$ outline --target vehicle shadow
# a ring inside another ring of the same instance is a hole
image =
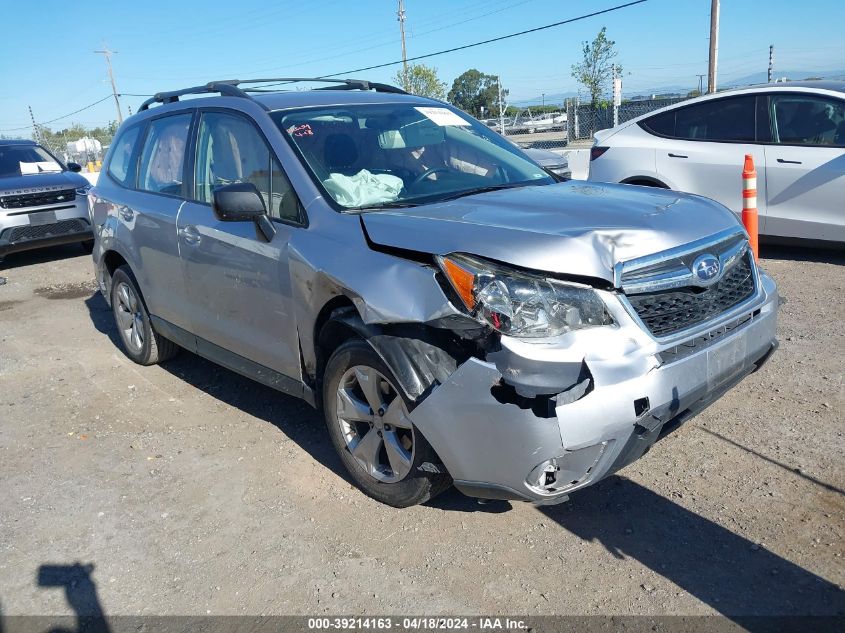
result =
[[[560,527],[585,541],[600,542],[615,559],[632,558],[717,611],[752,631],[773,630],[771,621],[746,619],[751,616],[845,616],[845,593],[838,586],[724,527],[624,477],[612,476],[558,506],[539,507],[539,511]],[[210,396],[275,426],[336,475],[350,482],[323,426],[321,415],[301,400],[288,396],[185,351],[160,367]],[[506,512],[513,507],[507,501],[493,501],[481,504],[452,490],[429,503],[433,507],[454,512]],[[114,324],[104,300],[97,294],[85,300],[96,328],[116,341]]]
[[[214,398],[251,416],[272,424],[324,466],[351,483],[327,433],[322,416],[312,407],[299,398],[289,396],[216,364],[190,352],[183,351],[177,356],[159,366],[181,380]]]
[[[769,259],[776,260],[799,261],[840,265],[845,265],[845,249],[840,249],[799,245],[768,243],[761,237],[760,252],[761,263],[765,266],[765,261]]]
[[[218,400],[277,427],[290,439],[307,451],[312,457],[350,482],[326,432],[321,415],[301,399],[289,396],[205,359],[186,350],[182,350],[176,357],[159,365],[163,369],[183,381]],[[97,330],[109,337],[110,341],[120,350],[121,344],[112,312],[105,300],[98,292],[85,300],[92,322]]]
[[[104,298],[99,292],[95,291],[92,295],[87,298],[84,302],[89,312],[89,318],[97,331],[108,336],[110,342],[118,348],[120,348],[120,338],[115,324],[113,312]]]
[[[82,248],[79,244],[75,243],[67,244],[9,254],[0,260],[0,272],[7,271],[34,265],[52,262],[57,262],[82,256],[91,257]]]
[[[624,477],[614,475],[583,492],[574,494],[569,502],[560,505],[539,507],[539,511],[558,526],[585,541],[601,543],[610,555],[619,560],[630,558],[663,577],[679,588],[750,631],[772,631],[775,624],[770,617],[832,616],[840,622],[845,613],[845,592],[835,584],[811,572],[756,543]],[[455,502],[459,511],[484,511],[488,506],[477,506],[474,500],[456,498],[446,503],[447,508]],[[807,621],[803,624],[815,630],[825,630],[832,620],[822,620],[815,627]],[[647,582],[643,584],[643,595],[662,591],[651,587]]]

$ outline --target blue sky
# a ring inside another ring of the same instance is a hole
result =
[[[27,106],[31,105],[39,123],[88,105],[110,93],[104,58],[92,52],[106,45],[119,52],[112,58],[119,92],[142,94],[202,83],[215,79],[329,74],[402,58],[395,0],[236,0],[145,0],[141,2],[88,2],[7,0],[4,34],[0,41],[0,79],[5,88],[0,97],[0,134],[29,136],[29,118]],[[627,96],[660,85],[698,86],[697,74],[707,72],[710,0],[650,0],[637,6],[536,33],[425,60],[449,83],[468,67],[501,75],[513,101],[577,90],[569,68],[579,60],[581,41],[592,38],[603,25],[617,43]],[[843,0],[722,0],[719,83],[767,69],[768,45],[775,44],[775,69],[838,70],[845,67],[845,43],[841,35],[845,6]],[[555,1],[551,0],[405,0],[408,56],[414,56],[547,24],[620,4],[626,0]],[[49,125],[55,129],[77,122],[89,125],[104,124],[117,117],[112,99]],[[372,80],[390,81],[398,66],[356,74]],[[144,97],[124,97],[121,104],[136,109]]]

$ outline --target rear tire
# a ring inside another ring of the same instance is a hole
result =
[[[426,502],[451,486],[451,479],[446,472],[430,472],[434,465],[439,471],[445,471],[432,448],[408,418],[409,404],[404,398],[391,371],[368,343],[359,339],[351,339],[339,347],[329,358],[324,374],[322,396],[324,416],[333,445],[354,482],[364,493],[376,500],[394,507],[403,508]]]
[[[134,362],[141,365],[152,365],[166,360],[174,356],[180,349],[178,345],[156,333],[151,323],[148,311],[137,283],[129,267],[125,265],[116,269],[111,278],[111,304],[123,350],[126,355]]]

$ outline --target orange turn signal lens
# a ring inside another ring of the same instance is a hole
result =
[[[447,257],[443,257],[441,261],[443,270],[453,287],[456,291],[469,310],[473,310],[476,303],[473,292],[475,280],[475,275],[473,273]]]

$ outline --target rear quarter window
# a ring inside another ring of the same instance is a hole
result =
[[[131,186],[134,176],[131,161],[139,137],[140,129],[138,124],[123,131],[117,138],[112,145],[107,171],[112,178],[120,184],[124,186]]]
[[[667,112],[650,117],[640,122],[640,126],[647,131],[659,136],[670,137],[675,137],[675,110]]]

